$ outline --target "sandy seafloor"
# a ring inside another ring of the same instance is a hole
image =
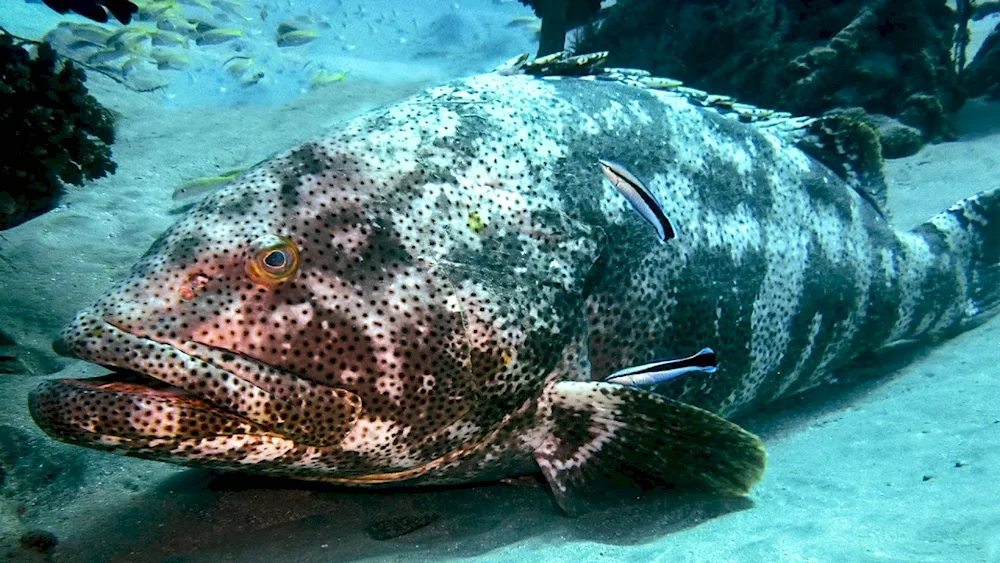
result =
[[[25,394],[44,377],[78,377],[99,370],[81,362],[57,362],[44,350],[57,328],[119,278],[175,217],[171,191],[185,179],[259,159],[311,137],[349,115],[402,98],[441,76],[399,81],[351,80],[307,94],[281,106],[208,107],[166,110],[155,96],[128,93],[110,81],[94,78],[89,84],[99,100],[123,114],[114,151],[119,173],[70,192],[59,208],[0,237],[0,316],[4,330],[18,340],[17,357],[35,376],[0,376],[0,561],[155,562],[523,561],[710,561],[714,562],[837,561],[1000,561],[1000,321],[995,319],[952,340],[881,360],[856,384],[827,389],[744,422],[767,440],[770,466],[763,481],[746,500],[654,498],[637,505],[567,519],[558,512],[544,486],[497,484],[447,490],[370,493],[230,476],[116,456],[61,444],[45,437],[28,418]],[[892,219],[901,228],[910,228],[963,197],[1000,184],[1000,105],[973,102],[956,117],[960,140],[927,147],[913,157],[888,163]],[[371,539],[368,526],[400,515],[434,521],[403,537],[382,541]],[[50,530],[60,541],[47,557],[18,548],[17,537],[31,529]]]

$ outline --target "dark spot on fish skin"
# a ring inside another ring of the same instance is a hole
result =
[[[844,223],[845,231],[853,221],[853,214],[852,210],[854,203],[850,189],[845,189],[845,185],[824,167],[816,162],[812,162],[808,173],[802,177],[801,185],[819,210],[832,209],[839,220]]]
[[[588,426],[580,424],[581,418],[585,420],[593,416],[593,411],[582,409],[575,409],[557,404],[552,407],[550,420],[555,431],[554,435],[558,440],[558,445],[553,453],[553,459],[569,459],[585,445],[599,436]]]
[[[197,251],[204,243],[201,237],[192,234],[179,238],[172,243],[167,254],[170,263],[178,265],[187,265],[193,263],[197,255]]]
[[[589,324],[591,328],[590,353],[593,380],[600,380],[617,370],[660,358],[686,356],[706,346],[711,346],[719,356],[720,370],[709,378],[685,378],[683,384],[660,386],[654,391],[699,406],[717,405],[741,383],[727,375],[747,373],[751,359],[744,350],[745,343],[751,342],[753,305],[767,272],[767,260],[763,250],[746,249],[741,261],[737,264],[727,247],[703,247],[694,249],[695,260],[688,261],[681,269],[670,261],[670,254],[631,239],[613,237],[607,272],[588,301]],[[705,287],[705,279],[731,279],[732,283]],[[620,364],[623,355],[634,359],[630,365]],[[716,337],[715,322],[720,328]],[[671,309],[669,303],[679,303]],[[634,299],[622,298],[630,294]]]
[[[689,171],[701,196],[701,202],[706,208],[722,215],[734,214],[738,205],[743,204],[750,210],[750,214],[762,221],[766,221],[771,214],[774,203],[773,175],[775,171],[774,163],[779,161],[776,149],[754,128],[711,112],[705,112],[704,116],[712,137],[728,142],[736,146],[750,145],[756,154],[751,159],[752,169],[743,177],[730,155],[723,153],[715,154],[705,153],[705,167]]]
[[[317,262],[323,264],[340,278],[360,287],[367,293],[383,286],[400,271],[413,265],[413,260],[395,229],[389,217],[380,214],[389,210],[377,210],[349,204],[321,214],[317,218],[323,230],[323,236],[330,238],[352,238],[353,243],[350,248],[329,248],[334,262],[330,265],[330,258],[316,258]],[[364,233],[358,234],[356,228],[364,225]],[[304,257],[311,256],[305,252]]]
[[[676,134],[668,109],[648,92],[612,85],[599,92],[577,81],[561,81],[554,84],[560,97],[581,108],[591,108],[595,114],[605,110],[613,111],[612,101],[625,108],[639,101],[651,119],[649,123],[632,120],[628,127],[621,126],[602,130],[597,136],[587,130],[582,120],[565,120],[559,124],[564,129],[566,156],[551,163],[552,176],[561,180],[552,185],[566,203],[563,211],[573,219],[589,225],[599,225],[606,230],[609,226],[600,207],[600,202],[607,187],[602,173],[597,165],[598,159],[611,159],[625,166],[642,181],[648,182],[653,173],[676,168],[677,159],[676,150],[669,141]],[[636,216],[638,227],[648,230],[649,226]],[[654,145],[644,141],[650,137],[664,140]],[[667,186],[668,195],[672,187]]]
[[[498,137],[499,132],[490,128],[489,122],[484,117],[469,113],[464,113],[457,124],[455,134],[447,137],[437,137],[431,143],[436,149],[447,151],[454,162],[450,164],[455,170],[467,169],[476,157],[475,152],[469,151],[468,147],[473,146],[474,139],[494,139]],[[497,157],[502,158],[502,154]]]
[[[930,327],[936,324],[958,299],[962,290],[956,277],[952,260],[941,260],[940,255],[934,254],[938,259],[934,267],[928,269],[919,289],[917,292],[920,296],[909,330],[915,332],[919,325],[927,319],[930,319]]]
[[[330,169],[330,160],[324,150],[315,143],[307,142],[291,152],[289,156],[290,163],[299,175],[320,175]]]
[[[691,170],[689,174],[693,181],[693,185],[700,195],[699,199],[704,209],[723,216],[735,213],[740,204],[755,207],[757,203],[737,173],[735,165],[730,161],[712,157],[708,157],[703,168]],[[754,213],[755,218],[762,216]]]
[[[281,203],[288,209],[294,209],[298,204],[298,188],[302,183],[297,179],[295,180],[287,180],[281,185],[279,194]]]
[[[456,180],[451,172],[446,170],[440,171],[447,174],[447,177],[440,177],[436,168],[423,167],[403,173],[395,178],[391,184],[387,186],[385,199],[380,206],[386,214],[393,212],[403,212],[408,210],[413,200],[422,194],[425,184],[429,182],[441,182],[454,183]]]
[[[346,277],[362,287],[366,287],[380,284],[378,276],[388,277],[413,264],[413,258],[406,249],[395,230],[389,217],[375,217],[370,219],[371,230],[361,248],[360,261],[362,265],[366,265],[369,272],[365,277],[360,276],[365,267],[352,268],[346,271]],[[373,268],[380,273],[374,276]]]
[[[779,392],[787,377],[791,376],[809,343],[812,322],[817,314],[821,315],[820,325],[813,341],[812,351],[803,364],[798,385],[786,390],[784,394],[792,394],[808,381],[810,375],[814,374],[830,343],[844,341],[844,333],[855,328],[847,322],[854,308],[854,303],[857,297],[856,272],[861,265],[849,261],[831,259],[824,254],[816,233],[813,233],[807,249],[807,259],[796,311],[786,332],[791,337],[786,346],[776,373],[766,378],[759,387],[754,401],[763,404],[779,397]],[[840,362],[834,361],[835,366],[864,350],[848,345],[841,352]],[[860,348],[873,343],[857,341]]]
[[[782,160],[779,152],[770,141],[766,140],[763,136],[751,130],[746,132],[744,139],[749,142],[756,154],[752,159],[752,168],[749,173],[751,185],[755,188],[753,198],[756,202],[755,206],[751,208],[758,212],[763,213],[762,217],[770,217],[770,210],[775,206],[775,194],[778,188],[774,184],[774,163]]]
[[[609,501],[615,501],[618,497],[635,498],[640,495],[642,490],[650,488],[657,482],[655,477],[644,473],[634,465],[628,466],[619,463],[631,455],[620,450],[631,447],[631,444],[624,444],[620,437],[604,441],[595,452],[588,447],[600,435],[594,430],[603,426],[587,424],[595,415],[592,411],[585,409],[575,409],[555,404],[551,410],[552,435],[557,445],[549,457],[558,460],[572,459],[579,452],[589,452],[591,457],[579,468],[566,470],[576,475],[578,479],[585,476],[594,477],[596,473],[600,475],[600,486],[585,487],[578,483],[573,492],[586,503],[603,503],[594,506],[600,506]],[[595,471],[595,466],[605,460],[614,460],[616,467]],[[626,410],[633,405],[625,405]]]
[[[949,245],[947,241],[948,234],[934,224],[929,222],[925,222],[912,231],[913,233],[921,236],[927,244],[932,255],[936,257],[941,256],[947,253],[949,249]]]
[[[302,185],[303,176],[319,176],[334,169],[335,160],[330,158],[319,145],[312,142],[307,142],[289,153],[282,161],[276,164],[280,183],[279,196],[279,201],[284,208],[294,215],[294,211],[300,204],[300,198],[299,189]]]
[[[583,284],[581,291],[581,299],[585,301],[600,284],[607,270],[607,266],[610,259],[610,246],[607,244],[602,244],[600,254],[588,272]]]
[[[889,250],[893,257],[888,269],[883,267],[880,258],[874,256],[868,264],[857,266],[868,268],[872,277],[869,286],[861,323],[854,341],[873,348],[886,344],[901,313],[899,305],[902,301],[902,289],[896,277],[900,264],[905,258],[905,250],[892,230],[875,210],[861,212],[865,222],[866,230],[871,238],[873,248]]]
[[[241,218],[246,216],[252,212],[254,204],[260,197],[258,193],[251,189],[244,188],[234,193],[226,193],[220,197],[216,206],[216,210],[220,217],[224,219],[231,220]]]
[[[482,238],[479,248],[472,248],[464,244],[457,245],[448,258],[454,265],[450,268],[445,266],[452,274],[457,282],[468,280],[482,281],[493,291],[499,294],[514,290],[520,281],[511,268],[511,257],[522,256],[526,251],[525,242],[521,240],[519,233],[509,232],[501,236],[491,236]]]

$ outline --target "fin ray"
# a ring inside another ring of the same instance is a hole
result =
[[[580,513],[598,497],[627,498],[653,488],[674,488],[728,495],[745,495],[762,476],[766,458],[763,446],[757,437],[736,425],[707,411],[639,389],[601,382],[558,382],[547,388],[539,413],[551,424],[551,429],[535,452],[535,458],[552,488],[558,503],[569,514]]]

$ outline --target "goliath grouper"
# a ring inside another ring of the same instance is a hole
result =
[[[623,496],[656,487],[745,495],[764,472],[765,453],[759,440],[727,419],[832,380],[852,359],[895,343],[950,335],[981,322],[997,308],[1000,198],[996,189],[965,200],[911,232],[892,231],[874,191],[855,190],[862,155],[844,154],[837,174],[776,133],[699,106],[690,97],[614,81],[487,74],[446,85],[342,124],[334,133],[264,161],[204,200],[166,232],[113,290],[76,316],[54,345],[58,352],[112,368],[112,374],[91,380],[48,380],[30,395],[31,415],[48,434],[63,441],[141,458],[352,485],[425,485],[489,480],[541,471],[564,509],[586,506],[594,494]],[[619,377],[641,382],[660,358],[681,358],[707,346],[646,386],[615,383]],[[705,370],[674,377],[692,367]]]

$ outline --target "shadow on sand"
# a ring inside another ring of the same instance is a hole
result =
[[[188,470],[139,495],[130,508],[91,523],[89,532],[60,543],[55,561],[162,562],[290,562],[378,560],[401,557],[433,558],[474,556],[533,537],[558,542],[580,540],[617,545],[629,545],[647,542],[753,505],[749,499],[654,493],[635,503],[596,511],[574,519],[561,515],[543,482],[527,479],[517,485],[492,484],[443,489],[363,491],[274,479]]]
[[[630,504],[594,511],[577,518],[567,518],[559,511],[542,479],[523,478],[512,484],[485,484],[453,488],[367,491],[246,475],[188,470],[160,482],[156,487],[137,493],[131,505],[90,523],[87,532],[64,540],[53,555],[55,561],[160,562],[302,562],[376,560],[421,560],[475,556],[533,538],[541,543],[583,541],[617,545],[635,545],[649,542],[733,512],[753,508],[751,499],[656,492]],[[840,384],[792,398],[741,422],[770,443],[838,410],[850,408],[893,378],[898,369],[923,353],[920,349],[901,348],[876,358],[865,358]]]

